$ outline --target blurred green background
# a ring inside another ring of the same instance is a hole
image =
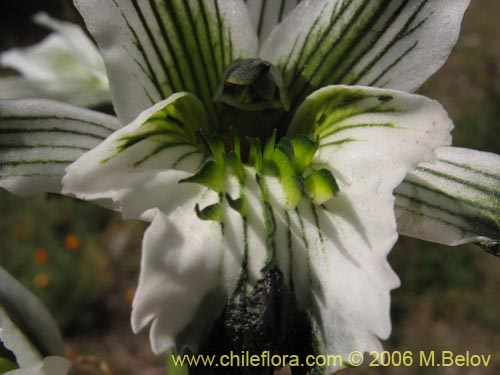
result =
[[[134,336],[130,331],[129,321],[130,305],[138,275],[140,256],[140,243],[145,224],[137,222],[123,222],[118,215],[82,202],[52,195],[19,198],[0,190],[0,264],[12,273],[45,302],[60,324],[67,340],[67,355],[82,362],[81,374],[85,374],[85,365],[93,375],[109,374],[100,359],[106,360],[115,375],[139,374],[150,375],[165,373],[160,361],[151,354],[145,334]],[[482,374],[500,374],[500,260],[469,245],[453,248],[402,238],[390,256],[390,262],[402,280],[402,286],[393,293],[393,335],[384,345],[388,350],[411,351],[450,350],[457,354],[469,351],[479,354],[493,354],[492,362],[488,368],[421,368],[417,367],[361,368],[345,370],[345,375],[384,374]],[[473,0],[465,18],[459,42],[446,65],[421,88],[420,93],[441,101],[455,122],[454,145],[499,153],[500,115],[500,2],[496,0]],[[75,13],[61,1],[16,0],[0,2],[0,50],[34,44],[48,33],[30,22],[30,17],[42,9],[57,18],[75,20]]]

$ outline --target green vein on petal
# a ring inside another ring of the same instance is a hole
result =
[[[115,153],[101,162],[105,163],[131,148],[144,142],[157,144],[152,150],[133,163],[135,166],[139,166],[157,154],[170,148],[181,146],[192,146],[203,152],[204,148],[204,144],[200,138],[200,134],[209,132],[209,127],[208,118],[203,105],[194,95],[187,93],[179,93],[170,97],[168,103],[150,116],[140,125],[136,131],[120,137],[118,140]]]
[[[221,80],[224,71],[231,62],[239,58],[254,57],[257,53],[257,40],[244,4],[238,1],[218,0],[169,1],[153,0],[98,0],[77,0],[75,4],[99,46],[108,70],[111,89],[114,95],[114,102],[119,118],[125,123],[132,122],[137,115],[156,103],[168,98],[173,93],[185,91],[190,92],[199,98],[205,107],[210,120],[213,126],[217,125],[217,113],[212,97]]]
[[[252,23],[262,44],[273,30],[275,26],[282,22],[285,18],[295,7],[301,0],[244,0],[247,5]]]
[[[444,63],[457,39],[463,14],[471,0],[445,0],[441,1],[421,0],[348,0],[314,1],[299,4],[263,45],[260,57],[271,62],[283,71],[285,85],[289,93],[293,112],[309,94],[322,87],[333,84],[359,85],[391,88],[407,91],[415,90]],[[442,33],[443,19],[447,22],[446,36]],[[441,37],[435,38],[437,32]]]
[[[489,252],[496,254],[500,237],[500,160],[498,155],[470,150],[450,147],[438,150],[438,161],[434,164],[424,164],[415,169],[395,191],[399,230],[403,234],[450,245],[472,242],[477,244]]]
[[[61,187],[61,179],[67,166],[77,159],[85,152],[95,147],[120,126],[117,120],[110,116],[60,103],[47,100],[4,100],[0,105],[0,186],[14,193],[24,195],[39,192],[59,192]]]

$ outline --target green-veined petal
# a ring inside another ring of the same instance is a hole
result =
[[[91,107],[111,102],[107,78],[103,60],[96,47],[79,26],[69,23],[55,20],[42,13],[35,16],[36,22],[53,30],[54,32],[37,45],[24,49],[13,49],[0,54],[0,65],[18,70],[22,77],[10,77],[0,79],[0,99],[30,98],[39,97],[55,99],[79,106]]]
[[[188,196],[197,190],[191,185],[178,185],[179,181],[189,177],[200,168],[206,158],[202,151],[203,143],[197,133],[208,127],[208,118],[202,104],[190,93],[177,93],[145,111],[133,122],[114,133],[90,152],[84,155],[68,168],[63,181],[64,186],[63,193],[75,195],[85,200],[111,199],[121,207],[128,207],[123,213],[127,218],[138,218],[146,211],[163,204],[175,207],[180,196]],[[179,190],[177,195],[169,193],[170,189]],[[156,194],[150,191],[157,189]]]
[[[134,0],[76,0],[75,4],[83,16],[90,31],[97,41],[107,66],[114,103],[120,120],[124,123],[129,123],[141,112],[176,92],[189,91],[201,99],[214,122],[216,115],[212,97],[226,67],[237,58],[255,57],[257,53],[257,39],[251,24],[246,7],[242,0],[190,0],[186,1]]]
[[[311,208],[298,206],[302,217],[294,220],[298,228],[304,227],[303,243],[310,249],[309,266],[315,278],[304,288],[300,282],[294,284],[302,290],[296,295],[310,296],[316,308],[312,313],[316,326],[321,327],[321,334],[318,338],[321,352],[347,355],[352,350],[377,350],[379,346],[377,338],[386,338],[390,331],[389,306],[389,291],[397,285],[396,279],[385,259],[397,236],[393,205],[394,201],[393,190],[419,162],[435,160],[434,149],[450,143],[451,121],[438,103],[420,96],[389,90],[359,87],[331,86],[318,91],[307,98],[297,112],[289,132],[307,134],[319,138],[319,151],[312,162],[331,171],[339,186],[339,193],[315,211]]]
[[[286,16],[290,13],[301,0],[245,0],[248,8],[251,19],[260,41],[263,42],[275,27],[277,25],[284,20]]]
[[[470,0],[313,0],[302,2],[272,34],[261,50],[260,57],[273,63],[284,72],[285,85],[289,91],[293,111],[308,94],[319,88],[332,84],[341,84],[383,87],[407,91],[415,90],[444,63],[457,40],[462,16]]]
[[[499,254],[500,234],[500,155],[459,148],[438,148],[438,161],[434,164],[421,164],[406,177],[405,181],[395,191],[396,199],[395,203],[399,232],[406,235],[449,245],[457,245],[470,242],[478,243],[491,252]]]
[[[61,188],[61,179],[64,174],[65,167],[77,159],[83,153],[93,148],[121,126],[116,118],[96,112],[79,108],[53,101],[38,99],[27,99],[25,100],[6,100],[0,101],[0,186],[16,194],[26,195],[38,192],[59,192]]]

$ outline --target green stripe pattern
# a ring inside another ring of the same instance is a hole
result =
[[[60,187],[60,180],[64,173],[65,167],[77,159],[80,155],[96,146],[112,133],[119,128],[119,123],[115,118],[95,112],[45,100],[19,100],[15,101],[3,101],[0,105],[0,187],[8,188],[14,183],[20,189],[28,188],[31,183],[37,178],[47,178],[52,187]]]
[[[457,148],[446,148],[438,151],[438,161],[434,164],[424,164],[408,175],[402,185],[395,191],[399,230],[403,234],[452,245],[468,242],[475,242],[492,252],[498,252],[500,237],[500,159],[498,155]]]
[[[250,14],[251,19],[260,41],[263,42],[268,35],[272,32],[273,28],[283,20],[295,7],[301,0],[245,0]]]
[[[394,114],[398,112],[402,113],[406,111],[401,104],[397,105],[391,91],[375,90],[368,91],[361,88],[353,87],[338,86],[324,89],[311,96],[298,111],[288,131],[289,135],[298,134],[307,134],[319,139],[319,148],[327,152],[338,150],[345,144],[358,141],[370,141],[370,135],[362,136],[365,131],[381,129],[395,129],[399,128],[395,121]]]
[[[284,25],[280,33],[274,34],[269,44],[264,46],[261,57],[274,63],[284,72],[285,85],[289,92],[293,110],[297,108],[307,95],[319,88],[332,84],[358,85],[393,88],[410,91],[417,87],[444,62],[444,58],[440,60],[444,52],[448,53],[455,42],[462,13],[468,2],[460,0],[455,2],[430,0],[336,0],[303,2],[288,19],[288,24]],[[445,17],[449,22],[449,29],[438,46],[432,30],[441,28]],[[426,61],[431,55],[433,61]]]
[[[237,18],[245,6],[226,0],[198,0],[176,1],[152,0],[106,0],[97,2],[77,1],[77,6],[84,17],[100,46],[110,75],[110,83],[115,94],[115,103],[120,118],[125,122],[130,122],[145,109],[177,92],[187,91],[197,96],[204,104],[212,122],[216,123],[217,117],[212,97],[221,80],[225,68],[234,60],[240,57],[247,57],[242,51],[254,56],[256,45],[245,52],[247,45],[234,36],[234,25],[239,24],[239,37],[252,40],[251,25],[248,19],[249,35],[243,35],[245,31],[245,20],[228,19],[232,11]],[[113,49],[108,42],[111,34]],[[114,18],[115,23],[108,22]]]
[[[207,150],[202,135],[209,133],[209,125],[207,115],[202,103],[194,95],[187,93],[173,94],[169,99],[158,105],[158,110],[152,114],[134,131],[120,136],[116,139],[115,150],[111,156],[101,161],[103,164],[135,146],[147,145],[140,153],[135,151],[130,152],[126,155],[132,158],[131,167],[138,167],[164,152],[168,152],[174,148],[182,148],[181,153],[169,163],[164,164],[164,169],[175,168],[185,159],[195,154],[200,154]]]

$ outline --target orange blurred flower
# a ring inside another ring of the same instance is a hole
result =
[[[40,265],[43,265],[47,263],[49,258],[49,255],[48,251],[44,248],[37,248],[33,253],[33,257],[35,262]]]
[[[42,289],[48,286],[50,280],[49,276],[45,273],[38,273],[35,277],[33,281],[36,287]]]
[[[16,239],[19,240],[25,239],[27,236],[29,231],[28,228],[22,225],[18,225],[11,229],[12,236]]]
[[[67,250],[72,251],[76,251],[80,249],[81,245],[81,241],[78,236],[77,236],[73,234],[68,234],[64,239],[63,245]]]

